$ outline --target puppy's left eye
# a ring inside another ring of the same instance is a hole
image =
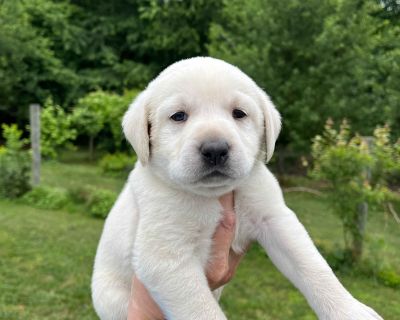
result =
[[[242,110],[238,109],[235,109],[232,111],[232,115],[234,119],[240,119],[245,117],[248,115]]]
[[[185,112],[181,111],[175,113],[171,116],[170,117],[171,119],[177,122],[182,122],[187,120],[188,116]]]

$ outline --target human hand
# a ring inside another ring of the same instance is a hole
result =
[[[219,201],[223,209],[223,217],[213,237],[213,244],[210,262],[206,269],[206,275],[210,288],[213,290],[217,289],[230,281],[233,277],[239,263],[244,254],[237,254],[230,248],[235,235],[236,223],[236,218],[234,210],[234,196],[233,191],[220,197]]]
[[[214,234],[213,239],[213,244],[210,262],[206,268],[206,276],[211,290],[215,290],[229,282],[232,278],[241,259],[244,254],[237,254],[230,248],[235,235],[236,219],[234,208],[234,194],[231,192],[220,197],[219,200],[223,210],[223,217]],[[131,294],[128,310],[128,320],[154,320],[165,319],[161,310],[152,298],[142,283],[134,276],[132,283]]]

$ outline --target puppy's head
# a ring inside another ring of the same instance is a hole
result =
[[[200,57],[177,62],[166,69],[137,97],[125,115],[123,121],[124,133],[134,148],[143,166],[149,165],[159,177],[180,187],[202,195],[219,195],[232,189],[242,179],[249,175],[257,158],[269,160],[272,156],[276,140],[280,130],[280,115],[264,91],[257,86],[251,79],[237,68],[221,60]]]

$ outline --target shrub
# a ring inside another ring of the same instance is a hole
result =
[[[66,206],[70,202],[68,194],[65,190],[52,187],[44,186],[39,186],[34,188],[23,196],[21,200],[26,204],[32,205],[39,208],[52,210],[56,209],[60,209]]]
[[[136,161],[136,155],[130,155],[122,153],[117,153],[113,154],[108,154],[106,155],[100,160],[99,165],[103,172],[114,173],[126,172],[132,169],[134,164]]]
[[[88,200],[87,205],[89,212],[92,216],[105,219],[107,216],[113,205],[116,200],[116,194],[111,191],[103,189],[92,189]]]
[[[114,203],[117,197],[116,193],[109,190],[103,189],[96,189],[93,187],[87,186],[83,186],[70,191],[70,196],[74,202],[78,203],[83,204],[91,215],[98,218],[106,218]]]
[[[27,143],[27,140],[22,138],[22,131],[18,129],[16,124],[9,125],[3,124],[2,126],[3,132],[3,136],[5,140],[5,146],[0,147],[0,196],[12,198],[19,197],[31,189],[30,178],[31,165],[29,152],[23,149]]]
[[[387,286],[392,287],[400,287],[400,276],[397,272],[390,268],[385,268],[378,273],[378,277],[381,282]]]
[[[368,205],[382,206],[392,195],[386,186],[389,173],[400,169],[400,153],[399,142],[392,144],[390,140],[390,128],[387,126],[375,128],[373,137],[366,139],[356,134],[351,138],[350,127],[346,121],[342,123],[339,132],[334,129],[333,122],[329,120],[326,124],[323,134],[315,137],[313,141],[312,150],[314,165],[311,175],[316,178],[325,180],[329,183],[331,191],[328,198],[331,203],[335,213],[339,216],[343,224],[346,249],[351,253],[350,257],[353,262],[358,261],[361,257],[366,224]]]
[[[59,106],[53,103],[52,99],[47,99],[41,113],[41,152],[43,156],[53,158],[57,156],[58,149],[65,146],[70,147],[72,146],[71,141],[75,139],[77,134],[76,130],[72,128],[72,116],[68,114]]]

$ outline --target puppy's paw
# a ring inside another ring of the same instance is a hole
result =
[[[383,318],[379,315],[371,308],[356,300],[355,300],[354,304],[355,312],[351,315],[351,319],[358,320],[383,320]]]
[[[353,298],[344,305],[343,304],[343,308],[339,308],[334,311],[334,315],[331,315],[325,318],[322,317],[322,319],[331,320],[383,320],[383,318],[376,313],[373,309],[365,305],[357,300]]]

